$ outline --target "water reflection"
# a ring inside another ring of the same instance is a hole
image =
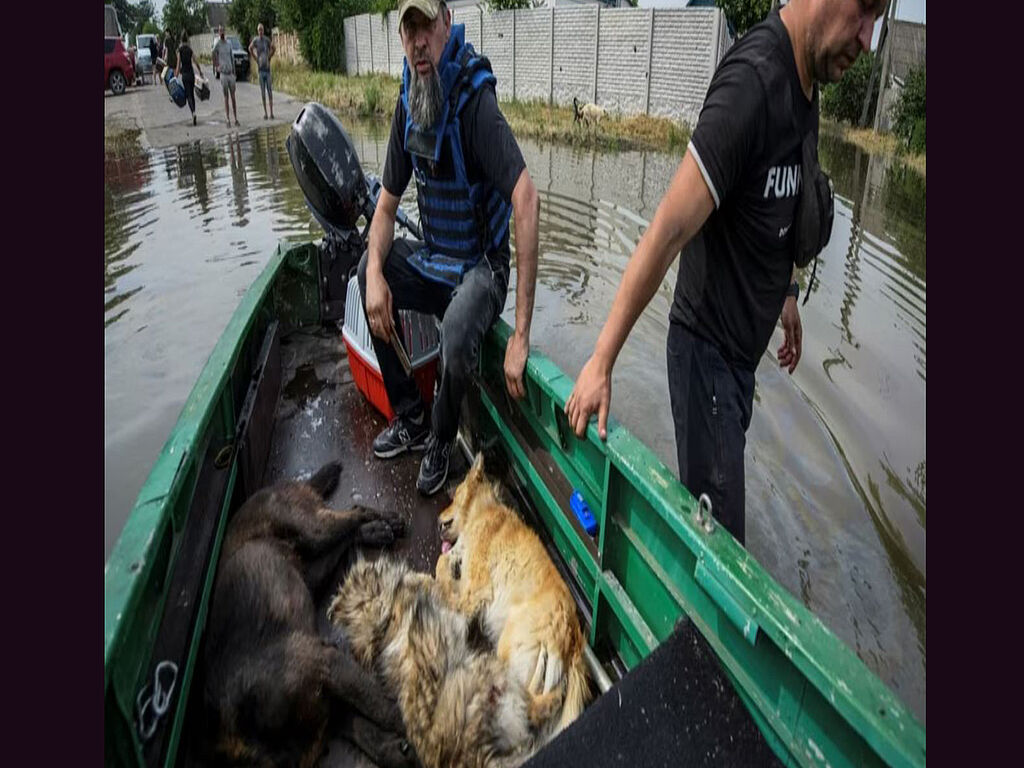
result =
[[[925,184],[916,174],[824,135],[819,153],[838,193],[832,241],[820,258],[810,300],[801,310],[805,348],[800,366],[792,377],[779,371],[770,354],[782,343],[779,329],[758,369],[754,416],[747,437],[748,547],[778,581],[797,595],[924,719],[926,524],[925,384],[926,360]],[[197,375],[235,306],[280,239],[319,238],[287,159],[284,126],[105,163],[105,258],[106,548],[108,553],[131,504]],[[678,156],[636,152],[602,154],[523,141],[522,151],[541,196],[540,249],[533,342],[571,376],[577,375],[596,341],[632,250],[646,229],[679,163]],[[664,351],[675,272],[673,267],[621,352],[613,383],[613,415],[644,441],[671,469],[676,467]],[[386,154],[388,123],[346,123],[365,169],[381,174]],[[407,189],[401,206],[416,219],[415,190]],[[514,281],[503,317],[514,319]]]

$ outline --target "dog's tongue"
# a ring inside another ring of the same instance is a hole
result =
[[[442,540],[441,550],[442,554],[446,553],[450,550],[452,546],[451,542],[446,540]]]

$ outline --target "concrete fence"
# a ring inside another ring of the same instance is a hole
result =
[[[605,8],[597,5],[575,8],[545,8],[488,13],[478,7],[452,9],[453,23],[465,23],[467,39],[481,55],[488,56],[497,79],[496,93],[501,100],[537,101],[570,106],[574,97],[624,115],[645,114],[673,118],[694,125],[715,68],[730,44],[723,14],[718,8],[670,9]],[[385,73],[400,78],[404,56],[397,26],[397,12],[391,12],[385,20],[379,13],[349,17],[344,20],[345,62],[348,74]]]

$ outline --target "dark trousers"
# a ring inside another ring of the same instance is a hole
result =
[[[181,78],[187,101],[190,110],[194,115],[195,111],[195,74],[182,73]]]
[[[432,408],[432,431],[442,441],[452,442],[457,432],[459,411],[466,386],[478,363],[481,343],[485,334],[503,310],[507,293],[509,274],[508,265],[496,264],[493,268],[486,257],[465,274],[459,285],[454,288],[426,279],[407,263],[408,256],[423,246],[422,241],[397,237],[384,264],[383,274],[391,292],[395,326],[401,328],[398,310],[409,309],[437,317],[441,322],[441,383]],[[372,336],[373,345],[390,403],[397,416],[414,418],[423,411],[422,399],[413,378],[406,375],[392,344]],[[366,274],[368,253],[364,253],[357,271],[364,313],[366,309]]]
[[[670,325],[667,344],[669,390],[675,430],[680,480],[697,499],[704,492],[710,497],[714,519],[729,530],[742,545],[745,541],[745,497],[744,464],[745,433],[750,423],[754,390],[754,372],[727,363],[715,345],[693,334],[674,320]]]

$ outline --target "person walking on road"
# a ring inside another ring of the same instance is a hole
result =
[[[268,119],[267,112],[267,102],[269,97],[270,111],[269,119],[274,119],[273,108],[272,78],[270,67],[270,61],[276,51],[275,47],[270,37],[264,34],[264,26],[261,22],[257,28],[257,36],[252,39],[249,48],[250,55],[257,60],[260,88],[264,111],[264,119]]]
[[[231,114],[234,113],[234,126],[240,126],[237,116],[235,68],[231,44],[225,39],[224,25],[219,25],[218,30],[219,37],[213,49],[213,66],[218,79],[220,79],[224,96],[225,110],[229,127],[231,123]],[[228,101],[230,93],[230,110]]]
[[[192,114],[192,124],[197,126],[197,120],[195,112],[195,74],[194,67],[202,78],[202,71],[198,61],[194,57],[193,52],[188,42],[188,34],[183,32],[177,55],[177,62],[175,72],[175,78],[180,75],[185,92],[188,105]]]

